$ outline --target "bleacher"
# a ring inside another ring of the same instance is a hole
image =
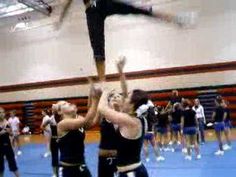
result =
[[[180,97],[187,98],[193,101],[195,98],[199,98],[205,110],[206,117],[208,121],[211,119],[212,112],[214,109],[214,99],[216,95],[220,95],[229,102],[229,106],[231,113],[231,117],[233,125],[236,125],[236,86],[222,86],[219,88],[215,87],[211,87],[186,89],[178,89]],[[13,103],[0,103],[0,106],[4,108],[7,112],[7,113],[11,110],[16,110],[17,115],[20,119],[23,126],[27,125],[31,128],[32,133],[37,134],[41,133],[40,125],[42,121],[42,117],[41,113],[42,109],[47,108],[51,108],[51,105],[61,99],[56,99],[52,100],[42,100],[32,101]],[[170,98],[171,94],[171,90],[165,90],[163,91],[150,91],[149,94],[150,97],[156,105],[166,106]],[[78,106],[78,114],[85,115],[87,111],[87,97],[79,97],[77,98],[69,98],[63,99],[75,104]],[[97,126],[92,130],[97,130],[98,128]]]

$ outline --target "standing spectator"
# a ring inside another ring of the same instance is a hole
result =
[[[43,126],[46,125],[46,122],[50,122],[51,119],[49,115],[49,111],[47,109],[43,109],[45,110],[42,110],[43,119],[42,121],[41,128],[43,131],[44,136],[46,141],[46,151],[44,155],[45,158],[49,156],[50,154],[50,147],[51,131],[49,123],[47,126]]]
[[[202,142],[200,143],[202,144],[206,143],[205,142],[204,125],[206,124],[206,120],[204,112],[204,108],[203,107],[200,103],[199,99],[195,99],[194,101],[194,105],[192,109],[196,112],[196,117],[198,122],[199,128],[198,137],[197,135],[198,143]]]
[[[20,121],[18,117],[16,116],[16,112],[17,111],[13,110],[11,111],[10,112],[10,119],[9,117],[8,122],[12,130],[12,145],[16,154],[19,155],[23,154],[22,153],[20,149],[19,134],[20,136]]]

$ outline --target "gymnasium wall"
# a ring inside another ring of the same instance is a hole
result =
[[[163,4],[153,8],[173,13],[182,11],[195,10],[199,11],[200,16],[198,26],[194,29],[187,29],[183,30],[176,28],[172,25],[164,24],[142,17],[125,17],[115,16],[106,20],[106,26],[107,74],[117,73],[113,62],[120,54],[126,55],[128,59],[125,71],[129,73],[140,71],[144,74],[152,70],[167,69],[166,75],[151,75],[139,79],[139,73],[128,81],[129,88],[141,88],[147,90],[161,90],[177,88],[186,88],[217,85],[230,85],[236,82],[236,75],[235,66],[221,69],[219,65],[214,65],[216,69],[214,72],[210,72],[213,68],[204,71],[184,73],[173,73],[171,68],[178,67],[184,71],[187,66],[201,66],[205,64],[226,63],[229,65],[235,60],[236,33],[235,32],[236,23],[235,19],[236,9],[236,0],[196,0],[178,0],[173,3]],[[59,30],[50,25],[25,31],[6,34],[0,31],[0,57],[1,61],[0,68],[0,102],[9,102],[68,97],[86,96],[88,92],[88,87],[85,82],[81,83],[79,78],[96,74],[91,48],[89,43],[85,17],[84,8],[80,1],[75,1],[72,6],[63,24]],[[110,87],[119,89],[119,84],[116,79],[109,82]],[[70,80],[72,77],[73,83],[57,84],[66,79]],[[48,81],[56,81],[48,85]],[[37,83],[33,88],[29,85]]]

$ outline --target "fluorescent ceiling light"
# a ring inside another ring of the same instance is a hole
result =
[[[19,3],[18,3],[14,5],[7,6],[1,3],[0,4],[0,18],[3,17],[7,17],[16,15],[24,13],[31,11],[33,11],[33,9],[31,8],[29,8],[23,4]]]

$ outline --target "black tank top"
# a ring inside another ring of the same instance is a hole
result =
[[[133,140],[124,138],[121,134],[120,131],[117,131],[118,136],[118,140],[117,157],[117,166],[119,166],[120,167],[129,165],[140,162],[140,156],[143,143],[143,141],[145,130],[145,121],[143,118],[139,118],[141,122],[142,126],[142,135],[137,139]]]
[[[117,148],[117,133],[115,129],[113,124],[108,122],[106,119],[102,119],[100,126],[100,132],[101,136],[99,148],[101,149],[112,150],[116,150]]]
[[[172,119],[171,123],[174,124],[180,124],[181,120],[182,112],[181,110],[174,110],[176,111],[172,112],[171,117],[172,115]]]
[[[153,132],[153,125],[154,125],[151,121],[147,121],[147,132]]]
[[[167,128],[169,120],[168,119],[168,113],[160,113],[158,119],[159,117],[158,122],[158,127],[165,128]]]
[[[4,134],[0,135],[0,147],[6,146],[10,146],[11,144],[10,140],[10,136],[8,132],[5,132],[7,133],[2,133]],[[7,128],[11,128],[10,127],[9,125],[3,125],[5,126],[0,126],[0,131],[1,131]]]
[[[215,122],[222,122],[224,118],[224,115],[225,111],[223,107],[222,106],[218,106],[215,110]]]
[[[60,151],[60,161],[73,164],[81,164],[85,163],[84,156],[84,146],[85,132],[83,128],[79,128],[81,129],[69,131],[68,133],[58,139],[58,143]]]
[[[184,123],[184,127],[195,127],[196,125],[196,119],[195,117],[196,113],[195,111],[191,109],[188,109],[183,111]]]

